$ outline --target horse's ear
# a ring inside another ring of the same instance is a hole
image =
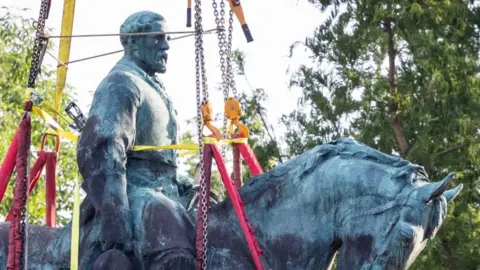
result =
[[[461,184],[456,187],[456,188],[445,191],[443,194],[448,202],[449,202],[453,201],[463,188],[463,184]]]
[[[428,202],[442,195],[447,189],[449,185],[455,177],[455,173],[450,173],[449,175],[439,182],[427,184],[419,188],[418,195],[419,193],[419,198],[423,200],[424,202]]]

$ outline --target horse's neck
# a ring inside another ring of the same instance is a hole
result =
[[[334,207],[320,194],[318,189],[305,183],[308,179],[303,182],[291,183],[279,180],[263,181],[255,183],[256,187],[248,188],[241,192],[244,201],[247,218],[254,229],[256,238],[271,269],[312,269],[319,266],[326,270],[336,250],[334,232]],[[216,234],[211,243],[219,248],[228,246],[238,248],[243,246],[243,254],[249,254],[247,245],[231,203],[224,203],[212,215],[213,226],[219,226],[224,228],[216,228]]]

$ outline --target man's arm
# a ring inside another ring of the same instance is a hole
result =
[[[127,152],[133,145],[135,140],[136,116],[141,97],[138,89],[127,74],[123,73],[110,74],[107,81],[103,82],[95,94],[87,122],[78,143],[77,160],[80,171],[84,179],[84,189],[92,201],[96,211],[100,213],[101,217],[115,220],[129,217],[129,208],[126,190],[126,170]]]

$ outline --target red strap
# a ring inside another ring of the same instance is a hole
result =
[[[30,113],[26,112],[22,118],[19,128],[18,139],[18,149],[16,159],[17,175],[12,208],[13,212],[13,220],[10,224],[7,265],[7,270],[16,270],[20,268],[20,263],[23,258],[21,258],[22,252],[22,244],[24,237],[23,233],[21,231],[20,224],[22,217],[22,208],[25,207],[27,200],[27,191],[23,189],[23,184],[25,180],[28,188],[28,185],[29,176],[27,174],[27,164],[31,139],[31,128]],[[31,102],[26,102],[26,111],[31,110]]]
[[[263,170],[255,155],[253,151],[247,143],[239,143],[235,145],[237,145],[240,152],[251,172],[251,175],[254,176],[261,174],[263,174]]]
[[[30,181],[29,194],[33,193],[34,188],[40,177],[43,169],[46,162],[46,156],[45,151],[39,151],[38,156],[38,157],[30,171],[29,178],[30,176]],[[13,218],[13,207],[8,214],[5,220],[8,222],[11,222]]]
[[[18,136],[19,130],[18,128],[13,139],[6,154],[6,155],[0,168],[0,203],[2,200],[8,185],[8,183],[11,177],[15,167],[15,159],[17,154],[18,146]]]
[[[203,223],[204,219],[203,218],[204,214],[203,207],[204,205],[202,201],[201,193],[200,191],[199,201],[199,205],[197,215],[197,222],[196,243],[195,241],[196,249],[196,262],[197,260],[196,269],[198,270],[202,270],[203,257],[203,253],[207,251],[203,249],[203,232],[204,228]],[[205,144],[204,147],[203,157],[204,165],[204,173],[206,188],[206,192],[207,196],[206,201],[206,207],[207,211],[205,215],[208,223],[209,206],[210,202],[209,196],[211,180],[212,160],[213,156],[212,151],[209,144]]]
[[[40,177],[46,162],[46,152],[42,150],[38,152],[38,156],[30,172],[30,186],[29,191],[30,195],[33,192],[34,188],[38,181]]]
[[[46,155],[46,225],[49,227],[55,227],[56,223],[56,175],[57,153],[55,152],[47,152]]]
[[[43,169],[46,164],[46,224],[48,227],[52,227],[56,226],[56,176],[57,152],[46,152],[42,150],[38,152],[38,157],[33,166],[30,172],[30,183],[29,194],[31,194],[41,175]],[[11,222],[13,218],[13,208],[12,208],[6,218],[6,222],[7,221]]]
[[[234,209],[239,220],[240,226],[243,232],[245,237],[255,265],[257,270],[262,270],[263,268],[259,256],[263,255],[263,253],[259,247],[255,237],[253,229],[246,217],[246,216],[241,198],[236,188],[233,186],[232,181],[228,173],[224,162],[222,158],[222,155],[217,146],[212,144],[210,145],[223,182],[231,199]]]
[[[241,155],[244,159],[247,165],[248,166],[252,176],[257,176],[255,175],[263,174],[263,170],[260,164],[257,159],[255,154],[251,148],[248,143],[235,143],[233,144],[234,148],[233,149],[237,148],[239,152],[240,150]],[[233,138],[244,138],[243,134],[239,133],[240,134],[235,134],[234,133]]]

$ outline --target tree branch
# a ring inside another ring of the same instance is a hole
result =
[[[474,140],[476,141],[462,143],[446,149],[439,152],[435,155],[435,157],[439,157],[441,156],[462,148],[468,147],[471,145],[477,144],[480,143],[480,140]]]
[[[398,115],[398,103],[396,102],[397,90],[396,66],[395,61],[397,52],[395,46],[394,33],[391,20],[385,20],[384,25],[385,31],[387,32],[388,48],[389,70],[389,78],[390,94],[392,101],[390,107],[390,112],[394,131],[396,140],[398,144],[399,148],[400,155],[404,158],[407,156],[409,148],[405,135],[402,123],[400,118]]]
[[[269,136],[271,140],[276,142],[277,143],[276,137],[273,136],[270,131],[266,122],[266,121],[263,116],[260,110],[260,106],[257,106],[256,109],[257,112],[260,117],[261,121],[264,126],[268,136]],[[277,158],[280,163],[283,163],[283,160],[277,145],[277,149],[278,155],[277,153]]]

